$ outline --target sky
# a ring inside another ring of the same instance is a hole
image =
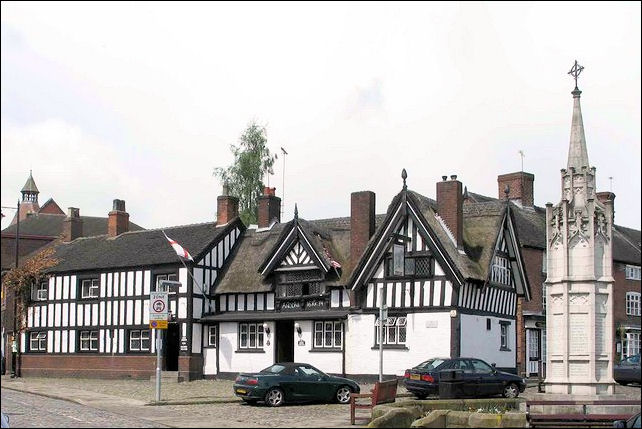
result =
[[[278,155],[269,183],[284,200],[283,221],[291,220],[296,202],[300,216],[309,220],[350,215],[350,192],[365,190],[375,191],[377,213],[384,213],[393,196],[402,189],[401,170],[406,168],[408,188],[433,198],[440,176],[456,174],[469,191],[497,197],[497,175],[521,170],[520,150],[524,152],[523,169],[535,175],[535,205],[560,202],[560,169],[566,166],[571,123],[573,79],[567,74],[576,59],[585,68],[578,80],[590,163],[597,168],[597,191],[614,191],[616,224],[641,229],[641,90],[640,3],[241,3],[1,3],[1,206],[15,206],[31,169],[43,203],[52,196],[63,210],[75,206],[85,216],[107,216],[114,198],[125,200],[130,220],[146,228],[215,221],[216,199],[222,189],[212,170],[232,163],[231,147],[251,120],[266,125],[269,149]],[[12,210],[3,208],[3,229],[13,215]]]

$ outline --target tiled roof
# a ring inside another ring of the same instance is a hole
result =
[[[55,238],[59,237],[63,230],[63,223],[66,217],[65,215],[42,213],[38,213],[29,216],[20,222],[20,235],[26,235],[45,236]],[[108,218],[102,217],[80,216],[83,223],[82,236],[87,237],[101,235],[107,233]],[[2,230],[2,233],[15,234],[17,226],[15,223]],[[129,225],[130,231],[136,231],[144,229],[130,220]]]
[[[215,222],[163,228],[123,233],[116,237],[111,237],[104,235],[94,237],[80,238],[73,241],[55,246],[55,256],[60,262],[49,272],[60,272],[130,267],[174,263],[179,263],[178,257],[163,235],[162,231],[181,245],[195,258],[203,252],[220,236],[236,226],[240,222],[234,221],[218,228]]]

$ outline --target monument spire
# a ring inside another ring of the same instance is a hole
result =
[[[575,78],[575,88],[572,92],[573,98],[573,109],[571,131],[569,149],[567,168],[573,167],[579,172],[583,166],[589,168],[589,163],[582,117],[580,101],[581,92],[577,86],[577,79],[584,67],[579,65],[576,60],[574,65],[568,74]]]

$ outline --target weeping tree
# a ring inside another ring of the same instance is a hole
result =
[[[49,268],[57,265],[58,261],[54,256],[54,248],[46,248],[27,260],[17,268],[13,268],[4,275],[2,281],[6,294],[14,300],[14,309],[15,327],[14,336],[19,345],[20,337],[20,333],[26,329],[27,313],[27,309],[32,299],[31,294],[32,286],[38,284],[47,277],[46,272]]]
[[[222,183],[227,185],[230,195],[239,198],[239,210],[242,221],[247,225],[257,223],[257,210],[258,198],[263,192],[263,178],[266,174],[273,174],[273,165],[278,156],[271,154],[267,146],[266,127],[251,121],[239,139],[239,146],[231,144],[230,148],[234,157],[233,163],[226,168],[218,167],[214,169],[214,174]]]

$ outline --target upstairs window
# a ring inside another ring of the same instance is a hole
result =
[[[31,297],[32,301],[44,301],[48,299],[48,280],[44,280],[36,284],[32,285],[31,292]]]
[[[506,285],[511,285],[511,275],[510,262],[508,257],[498,254],[494,256],[493,261],[491,268],[491,282]]]
[[[431,255],[427,252],[407,252],[405,249],[406,245],[397,243],[393,245],[392,251],[387,255],[385,263],[386,267],[386,278],[393,278],[400,277],[409,278],[429,278],[433,276],[433,264]]]
[[[155,276],[155,281],[152,287],[152,291],[156,292],[157,291],[158,291],[159,284],[161,280],[178,281],[178,275],[175,273],[171,273],[167,274],[159,274]],[[176,294],[177,292],[176,287],[172,287],[168,290],[169,294]]]
[[[100,284],[99,279],[95,278],[96,279],[85,279],[81,281],[81,298],[98,298],[99,294]]]
[[[626,274],[626,279],[633,280],[641,280],[641,266],[627,265],[625,270]]]
[[[279,285],[276,290],[277,294],[277,298],[285,298],[307,296],[315,296],[322,295],[325,291],[325,286],[320,283],[316,282],[306,282],[302,283],[298,283]]]
[[[626,292],[626,314],[633,316],[640,316],[641,314],[640,308],[641,294],[638,292]]]
[[[208,347],[216,347],[217,341],[217,334],[216,325],[213,325],[208,327]]]

